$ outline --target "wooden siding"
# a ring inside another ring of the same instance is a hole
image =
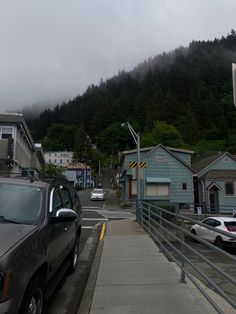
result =
[[[146,157],[145,161],[148,163],[148,167],[144,169],[145,173],[144,177],[171,178],[170,189],[170,194],[168,198],[169,202],[186,203],[193,203],[193,182],[192,177],[193,173],[191,169],[189,168],[176,158],[167,151],[161,147],[157,147],[157,149],[152,152]],[[156,155],[161,153],[164,157],[164,162],[156,162]],[[187,183],[187,190],[185,191],[182,190],[182,183]],[[153,199],[150,197],[148,197],[144,190],[144,199]],[[160,199],[167,199],[167,197],[160,197]]]
[[[233,180],[213,180],[215,181],[210,180],[206,180],[205,182],[206,192],[206,202],[209,208],[210,204],[209,197],[207,186],[208,188],[213,182],[217,184],[220,188],[220,190],[218,190],[219,202],[220,213],[231,213],[234,208],[235,211],[236,207],[236,195],[234,196],[229,196],[225,195],[225,182],[233,182]],[[236,184],[236,179],[235,181],[235,186]]]
[[[236,170],[236,161],[233,159],[228,155],[223,155],[222,157],[211,165],[200,172],[200,176],[198,177],[202,177],[205,174],[210,170]],[[224,161],[225,158],[227,158],[230,160],[228,161]]]
[[[185,161],[187,164],[191,166],[191,155],[186,153],[178,152],[173,151],[173,153]]]

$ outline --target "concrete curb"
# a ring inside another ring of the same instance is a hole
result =
[[[100,240],[98,244],[97,249],[92,265],[89,277],[87,283],[79,308],[77,312],[77,314],[89,314],[92,303],[94,291],[96,284],[97,277],[102,253],[103,249],[104,241]]]

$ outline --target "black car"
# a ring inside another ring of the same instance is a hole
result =
[[[79,250],[79,241],[81,233],[81,208],[78,196],[73,186],[69,182],[60,180],[50,179],[35,180],[23,178],[6,178],[0,177],[0,287],[0,314],[29,313],[43,313],[45,295],[49,296],[55,285],[54,279],[57,272],[63,275],[67,272],[73,272],[77,265]]]

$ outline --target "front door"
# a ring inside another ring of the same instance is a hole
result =
[[[212,187],[209,191],[210,208],[210,212],[213,213],[215,213],[219,211],[219,200],[218,189],[215,185],[214,187]]]

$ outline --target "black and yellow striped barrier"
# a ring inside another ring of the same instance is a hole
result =
[[[130,161],[129,163],[129,167],[133,168],[137,168],[138,166],[138,162],[134,161]],[[142,168],[146,168],[147,167],[147,163],[145,161],[141,161],[143,162],[140,162],[139,167]]]
[[[136,168],[138,164],[136,161],[132,161],[130,162],[129,163],[129,167],[134,168]]]

